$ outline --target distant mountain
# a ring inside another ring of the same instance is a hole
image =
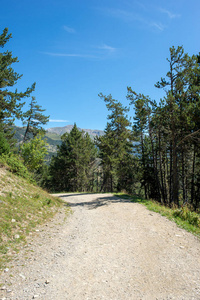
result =
[[[47,129],[47,132],[51,133],[55,133],[59,135],[60,136],[67,132],[69,133],[72,130],[73,126],[74,125],[66,125],[68,126],[60,127],[54,127]],[[100,130],[85,129],[77,128],[81,131],[82,130],[87,133],[92,137],[94,138],[96,136],[102,136],[104,133],[104,131]]]
[[[73,125],[68,125],[64,127],[53,127],[46,130],[45,138],[48,144],[49,144],[48,151],[47,161],[49,162],[52,156],[56,154],[58,145],[61,145],[61,137],[64,133],[68,132],[69,133],[73,127]],[[13,130],[15,131],[15,139],[17,140],[17,144],[20,144],[23,140],[24,135],[25,131],[25,127],[20,127],[14,126]],[[84,129],[78,128],[81,132],[82,129],[83,131],[88,133],[92,140],[96,136],[102,136],[104,133],[104,131],[100,130],[98,130]]]

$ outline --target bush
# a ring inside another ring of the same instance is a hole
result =
[[[173,214],[175,217],[179,217],[183,220],[189,221],[187,222],[195,226],[200,227],[200,218],[198,214],[194,212],[191,211],[188,207],[189,206],[185,206],[183,207],[179,208],[181,209],[176,209],[173,213]]]
[[[33,182],[32,176],[31,175],[28,171],[20,157],[17,155],[15,155],[12,153],[8,154],[2,154],[0,157],[0,163],[8,167],[9,170],[13,173],[20,176],[21,177],[25,178],[32,182]]]
[[[10,151],[10,146],[8,142],[5,137],[4,133],[0,131],[0,155],[5,154],[3,153],[8,154]]]
[[[20,154],[22,157],[24,161],[24,163],[31,172],[36,171],[41,168],[44,162],[46,154],[47,154],[47,145],[46,141],[42,139],[43,137],[43,135],[41,134],[36,135],[33,139],[22,144],[20,148]]]

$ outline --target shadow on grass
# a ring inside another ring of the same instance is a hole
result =
[[[84,201],[85,199],[84,195],[85,196],[90,195],[97,195],[96,193],[92,194],[93,193],[81,193],[73,194],[75,193],[71,194],[67,194],[57,195],[57,197],[64,198],[66,198],[66,201],[67,201],[66,206],[75,207],[85,207],[90,210],[95,209],[96,209],[103,206],[107,206],[111,204],[120,203],[130,203],[131,205],[131,196],[130,198],[122,197],[117,195],[111,196],[113,195],[106,195],[102,194],[93,200],[89,201]],[[78,198],[76,203],[76,197],[78,196],[82,196],[84,197],[82,199]],[[67,199],[67,198],[72,197],[73,197],[73,202],[70,202],[70,199]]]
[[[122,199],[126,199],[132,202],[144,204],[148,202],[149,201],[145,199],[140,196],[136,195],[131,195],[131,196],[127,194],[123,194],[119,193],[120,194],[115,194],[116,197],[121,197]]]

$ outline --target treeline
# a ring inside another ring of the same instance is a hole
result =
[[[171,206],[175,205],[178,206],[188,204],[196,211],[200,205],[200,151],[199,147],[200,137],[200,57],[194,55],[190,57],[189,55],[184,53],[183,47],[172,48],[170,50],[170,55],[168,59],[169,67],[166,78],[162,77],[160,81],[155,84],[155,87],[164,89],[165,93],[165,97],[158,102],[141,93],[137,93],[130,87],[128,87],[127,98],[131,107],[123,107],[121,103],[109,97],[101,95],[106,103],[108,110],[112,112],[108,117],[109,122],[107,124],[105,136],[99,138],[98,143],[103,170],[103,184],[102,189],[108,191],[123,190],[133,193],[138,190],[138,187],[143,190],[145,198],[151,198],[165,205]],[[133,108],[133,112],[132,125],[128,118],[127,113],[130,108]]]
[[[165,78],[162,77],[160,81],[154,85],[158,88],[163,88],[166,96],[157,103],[144,95],[136,93],[129,87],[127,97],[134,109],[135,116],[134,119],[133,133],[138,140],[138,150],[140,161],[140,166],[141,178],[146,198],[152,198],[166,205],[171,205],[190,204],[195,210],[199,208],[200,202],[200,151],[199,147],[200,129],[200,77],[199,56],[193,56],[191,57],[184,53],[183,46],[176,49],[172,46],[168,60],[169,68]]]
[[[35,89],[36,84],[34,83],[23,92],[19,92],[16,88],[15,92],[13,87],[14,87],[22,76],[13,70],[13,64],[18,63],[18,58],[12,56],[12,52],[7,50],[0,52],[0,163],[9,165],[10,169],[22,176],[32,178],[32,177],[37,178],[41,177],[41,170],[44,166],[44,159],[47,152],[47,145],[43,138],[45,132],[43,126],[49,121],[49,116],[46,116],[42,113],[45,111],[41,106],[37,104],[35,97],[31,96]],[[16,119],[21,120],[25,129],[25,133],[23,138],[23,142],[20,147],[16,146],[16,141],[14,138],[14,133],[13,126]],[[3,50],[6,45],[12,37],[12,35],[8,33],[8,29],[6,27],[0,35],[0,46]],[[24,106],[28,101],[29,109],[24,112]],[[32,175],[29,174],[30,171]]]
[[[165,91],[165,96],[158,101],[153,100],[148,96],[136,92],[129,86],[127,90],[127,106],[122,105],[119,100],[113,99],[111,95],[107,96],[100,94],[100,98],[104,100],[109,113],[104,135],[92,141],[88,135],[79,131],[75,123],[71,132],[62,135],[62,143],[58,148],[57,155],[52,158],[49,167],[45,163],[45,155],[47,151],[47,145],[42,137],[43,127],[48,121],[48,117],[44,116],[44,111],[37,103],[34,97],[31,97],[30,108],[27,112],[22,112],[23,103],[21,99],[29,98],[35,87],[35,83],[23,93],[11,92],[7,88],[14,86],[21,75],[16,74],[11,66],[18,59],[12,57],[12,53],[7,51],[0,54],[0,159],[7,157],[14,153],[22,162],[34,176],[38,183],[51,191],[110,192],[125,191],[131,194],[137,193],[148,199],[153,199],[165,205],[170,206],[190,205],[194,210],[198,210],[200,206],[200,152],[199,148],[200,136],[200,60],[198,55],[190,56],[184,52],[183,47],[171,47],[168,60],[169,68],[165,76],[154,86]],[[15,118],[21,119],[26,127],[24,139],[19,149],[14,147],[12,127]],[[6,28],[0,37],[0,46],[3,47],[11,37]]]

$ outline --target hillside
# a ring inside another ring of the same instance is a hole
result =
[[[32,184],[26,180],[9,172],[9,170],[2,166],[0,166],[0,270],[9,259],[9,258],[17,253],[21,246],[26,241],[26,237],[31,235],[36,231],[35,227],[39,224],[41,224],[54,215],[62,205],[62,201],[53,197],[35,185]]]
[[[45,138],[47,142],[49,145],[48,152],[48,156],[47,161],[50,161],[51,157],[56,154],[58,145],[61,145],[61,137],[64,133],[68,132],[69,133],[73,127],[73,125],[66,125],[68,126],[60,127],[56,127],[48,128],[46,131]],[[18,145],[21,141],[22,142],[24,136],[25,130],[25,128],[23,127],[14,126],[15,136],[15,140],[16,138]],[[82,130],[86,133],[88,133],[91,138],[92,139],[93,139],[97,136],[102,136],[104,133],[104,131],[100,130],[85,129],[77,128],[81,131]]]
[[[47,131],[49,133],[54,133],[60,136],[67,132],[69,133],[72,129],[74,125],[66,125],[68,126],[60,127],[56,127],[48,128]],[[83,129],[79,128],[78,126],[78,128],[80,131],[83,130],[84,132],[89,134],[91,138],[93,138],[97,136],[100,136],[104,134],[104,131],[95,129],[96,130],[88,129]]]

